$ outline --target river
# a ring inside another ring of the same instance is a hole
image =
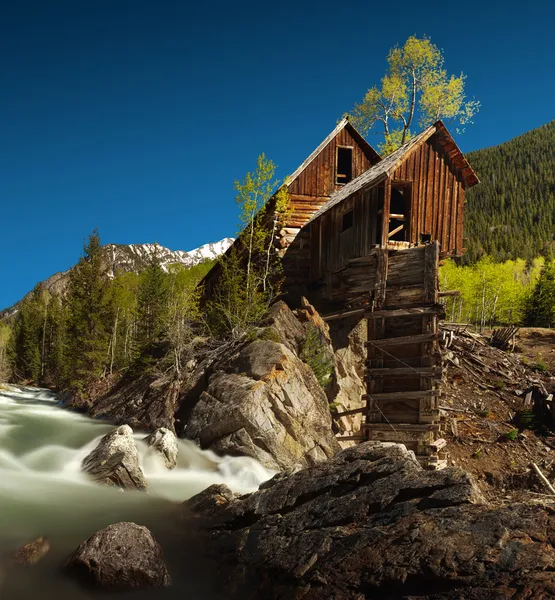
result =
[[[122,491],[92,482],[80,470],[81,461],[113,426],[59,407],[55,394],[46,390],[0,385],[0,599],[5,600],[49,599],[64,600],[80,600],[98,596],[80,587],[61,573],[60,566],[78,545],[99,529],[117,521],[132,521],[150,528],[164,548],[174,585],[168,591],[156,590],[134,593],[132,598],[199,598],[194,582],[188,581],[174,555],[180,513],[179,504],[213,483],[224,483],[239,494],[255,491],[261,482],[273,475],[252,458],[220,457],[211,452],[201,450],[191,442],[180,439],[178,466],[170,472],[142,440],[146,434],[135,435],[142,467],[149,486],[149,493]],[[16,548],[40,536],[47,536],[52,549],[35,567],[12,567],[9,556]],[[102,595],[103,598],[121,597],[114,595]]]

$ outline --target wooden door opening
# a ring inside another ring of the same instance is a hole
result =
[[[410,242],[410,237],[411,196],[411,188],[410,184],[397,184],[393,183],[391,189],[388,241]]]

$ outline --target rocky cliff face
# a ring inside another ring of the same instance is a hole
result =
[[[344,450],[328,461],[289,476],[278,475],[253,494],[239,498],[224,486],[213,486],[185,503],[186,544],[194,539],[210,566],[218,565],[218,579],[206,593],[223,594],[226,598],[298,600],[427,599],[443,600],[470,599],[545,599],[555,597],[555,584],[552,574],[555,564],[555,517],[552,509],[535,505],[514,505],[489,508],[469,475],[457,468],[425,472],[403,445],[369,442]]]
[[[329,398],[310,365],[301,359],[307,338],[308,320],[301,314],[298,319],[283,302],[278,302],[271,309],[266,327],[260,328],[253,338],[237,344],[228,343],[215,347],[201,339],[190,351],[190,358],[180,376],[146,374],[139,378],[124,380],[107,393],[82,406],[93,416],[108,419],[118,424],[128,424],[135,429],[151,430],[164,427],[219,453],[252,456],[269,468],[276,470],[309,466],[330,457],[339,450],[333,431]],[[334,355],[323,332],[317,342],[332,361]],[[76,401],[69,401],[66,405],[76,407]]]

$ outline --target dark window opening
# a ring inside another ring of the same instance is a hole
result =
[[[337,160],[336,183],[339,184],[344,184],[350,182],[352,179],[352,148],[346,147],[337,147]]]
[[[342,219],[342,229],[341,231],[343,232],[353,227],[354,221],[354,214],[353,210],[351,210],[343,214]]]
[[[420,237],[420,243],[425,244],[431,242],[431,234],[421,234]]]
[[[407,188],[402,188],[392,187],[391,192],[390,206],[389,241],[408,241],[409,209],[410,190]]]

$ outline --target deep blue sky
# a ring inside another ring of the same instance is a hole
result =
[[[482,101],[483,109],[464,135],[456,139],[464,151],[495,145],[555,118],[555,53],[553,44],[555,12],[552,1],[504,2],[360,1],[199,2],[156,0],[19,0],[0,3],[0,308],[12,304],[40,280],[77,262],[85,235],[98,226],[103,242],[128,243],[158,242],[171,248],[187,250],[235,234],[237,221],[232,182],[253,168],[258,154],[263,151],[277,163],[281,177],[292,171],[335,125],[337,119],[383,75],[387,50],[412,34],[427,35],[443,50],[449,71],[467,73],[467,92]]]

